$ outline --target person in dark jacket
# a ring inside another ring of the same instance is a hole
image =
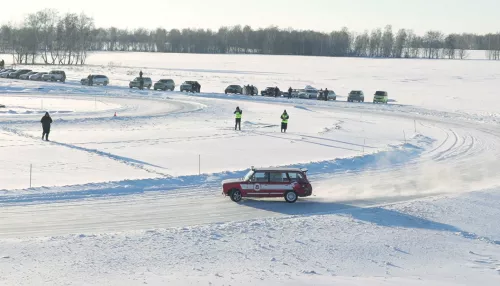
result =
[[[291,99],[292,94],[292,90],[293,91],[291,87],[288,89],[288,99]]]
[[[44,136],[46,141],[49,141],[48,137],[50,132],[50,128],[51,126],[52,120],[48,112],[46,112],[44,116],[43,116],[41,120],[43,130],[42,139],[43,140],[44,140]]]
[[[237,107],[234,113],[235,115],[235,130],[237,130],[237,127],[241,132],[241,124],[242,110],[238,107]]]
[[[328,89],[326,88],[323,93],[324,95],[324,100],[327,101],[328,101],[328,97],[329,93]]]
[[[88,86],[92,86],[93,84],[93,79],[92,75],[89,74],[87,78],[87,82]]]
[[[281,118],[282,122],[281,120],[281,132],[284,133],[282,132],[286,133],[287,127],[289,116],[290,115],[288,115],[286,110],[284,110],[284,111],[280,118]]]
[[[139,77],[142,78],[143,76],[143,74],[142,69],[139,74]]]
[[[4,69],[5,65],[5,63],[3,59],[0,61],[0,69]]]
[[[274,92],[274,96],[277,97],[280,91],[278,87],[275,87]]]

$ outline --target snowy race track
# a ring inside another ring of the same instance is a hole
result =
[[[26,240],[34,247],[40,242],[37,237],[68,241],[79,244],[93,233],[103,240],[103,234],[146,232],[147,237],[172,228],[176,234],[172,240],[180,239],[177,235],[180,230],[189,231],[189,236],[206,235],[219,241],[216,231],[254,232],[252,226],[273,221],[273,227],[292,232],[309,225],[308,217],[317,218],[326,215],[315,232],[328,227],[329,220],[338,219],[329,215],[342,214],[376,222],[381,211],[400,220],[417,221],[431,229],[442,228],[468,238],[500,244],[494,237],[473,235],[460,230],[418,221],[419,217],[402,217],[392,207],[414,210],[419,206],[414,200],[431,200],[438,195],[455,195],[497,186],[500,164],[496,159],[500,154],[500,130],[479,117],[394,104],[382,105],[278,99],[257,97],[229,96],[208,93],[197,95],[130,90],[118,87],[98,88],[81,87],[71,82],[63,86],[40,83],[23,83],[21,88],[12,88],[4,91],[1,102],[9,107],[0,111],[0,237],[8,245],[17,239]],[[221,195],[220,181],[224,179],[241,176],[252,166],[295,166],[307,168],[314,188],[313,197],[302,199],[292,205],[276,200],[245,200],[237,205]],[[40,118],[45,110],[51,112],[54,122],[49,142],[41,141]],[[284,108],[290,115],[289,133],[283,134],[279,130],[279,117]],[[242,132],[234,131],[233,111],[237,105],[243,109]],[[68,282],[42,271],[44,277],[55,284]],[[0,268],[11,274],[17,271],[9,265]],[[31,189],[29,173],[31,164],[33,172]],[[386,261],[381,268],[395,267]],[[102,276],[117,283],[119,278]],[[381,273],[374,270],[367,273],[376,276]],[[73,274],[85,281],[84,274]],[[21,275],[11,281],[23,281]],[[275,277],[267,273],[266,280]],[[355,272],[343,271],[348,276]]]
[[[499,152],[498,133],[495,129],[464,121],[454,114],[427,111],[412,107],[393,105],[385,106],[261,98],[228,97],[205,93],[198,97],[150,92],[125,92],[125,96],[117,96],[119,89],[91,96],[92,90],[77,88],[63,94],[19,94],[4,96],[4,102],[19,108],[1,115],[2,189],[0,203],[6,216],[1,217],[0,234],[7,237],[92,233],[182,226],[287,215],[329,213],[338,210],[336,203],[357,207],[378,205],[441,193],[456,193],[495,185],[496,156]],[[220,180],[231,177],[240,177],[250,165],[261,166],[286,166],[295,165],[309,168],[314,188],[314,197],[302,200],[292,207],[277,201],[247,200],[240,205],[232,203],[220,195]],[[41,141],[38,121],[42,104],[51,111],[55,121],[50,143]],[[244,110],[243,132],[232,131],[232,112],[237,104]],[[290,131],[285,135],[279,132],[279,114],[286,108],[291,115]],[[28,190],[30,164],[34,165],[33,188]],[[198,176],[199,167],[203,174]]]

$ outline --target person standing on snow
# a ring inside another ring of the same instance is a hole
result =
[[[89,74],[87,78],[87,82],[88,86],[92,86],[93,84],[92,75]]]
[[[274,97],[276,98],[278,95],[280,91],[278,87],[275,87],[274,92]]]
[[[43,116],[41,120],[43,130],[42,139],[43,140],[44,140],[44,136],[46,141],[49,141],[48,137],[50,132],[50,128],[51,126],[52,120],[48,112],[46,112],[44,116]]]
[[[290,115],[288,115],[286,110],[284,110],[283,114],[281,116],[281,121],[282,119],[281,126],[281,132],[284,133],[282,132],[286,133],[287,127],[289,116]]]
[[[292,91],[293,91],[291,86],[288,90],[288,99],[291,99]]]
[[[143,76],[143,74],[142,69],[139,74],[139,77],[142,78]]]
[[[328,97],[329,93],[328,89],[326,88],[323,93],[324,93],[324,97],[325,99],[323,100],[328,101]]]
[[[235,130],[237,130],[237,127],[241,132],[241,126],[242,110],[238,107],[237,107],[234,113],[235,115]]]

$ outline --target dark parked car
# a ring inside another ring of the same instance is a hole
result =
[[[183,92],[183,91],[190,92],[200,92],[199,87],[200,86],[198,82],[196,81],[185,81],[180,87],[180,91]]]
[[[242,94],[243,92],[243,88],[239,85],[229,85],[225,90],[225,94]]]
[[[350,92],[348,96],[348,102],[353,102],[355,101],[360,102],[364,102],[364,95],[363,91],[358,90],[354,90]]]
[[[266,89],[261,91],[261,95],[264,96],[275,96],[275,87],[267,87]]]
[[[159,81],[154,84],[154,90],[165,90],[163,91],[169,90],[173,91],[175,88],[175,82],[171,79],[160,79]]]

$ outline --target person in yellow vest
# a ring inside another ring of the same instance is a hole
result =
[[[284,133],[282,132],[286,133],[287,127],[289,116],[290,115],[288,115],[286,110],[284,110],[283,114],[281,116],[281,132]]]
[[[236,131],[238,127],[241,132],[241,126],[242,110],[238,107],[237,107],[234,113],[235,115],[235,129]]]

